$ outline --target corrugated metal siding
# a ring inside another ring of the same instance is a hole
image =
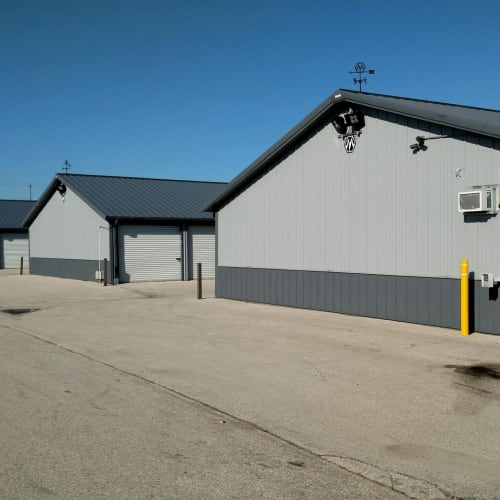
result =
[[[348,106],[365,106],[369,109],[392,113],[406,117],[412,118],[485,136],[500,139],[500,111],[443,103],[370,93],[362,93],[341,89],[337,90],[287,133],[230,182],[222,192],[207,203],[206,209],[212,211],[220,209],[226,202],[237,195],[239,190],[249,183],[251,178],[268,168],[270,162],[289,147],[295,148],[296,140],[308,133],[329,115],[333,115],[335,106],[341,110]]]
[[[215,278],[215,228],[212,226],[189,226],[190,239],[192,248],[192,275],[193,279],[197,279],[198,275],[197,270],[197,264],[202,263],[202,274],[203,278]]]
[[[459,296],[460,283],[459,279],[447,279],[397,276],[387,276],[288,270],[217,267],[216,296],[225,298],[318,310],[453,328],[460,327]],[[496,307],[495,317],[500,321],[500,311]],[[496,334],[500,332],[500,324],[497,320]],[[491,330],[485,329],[489,333],[496,333]],[[486,328],[490,325],[479,325]]]
[[[345,154],[343,143],[329,124],[278,165],[221,210],[218,215],[218,264],[222,266],[341,272],[384,275],[458,277],[460,259],[468,257],[472,271],[500,273],[500,260],[496,252],[500,245],[500,216],[475,219],[461,215],[457,210],[457,193],[472,185],[500,183],[500,144],[491,139],[444,139],[428,141],[428,150],[413,155],[409,147],[418,135],[447,135],[453,131],[391,114],[373,111],[366,118],[366,126],[353,154]]]
[[[58,192],[54,193],[49,201],[29,228],[30,240],[30,257],[85,260],[97,260],[109,257],[109,229],[100,229],[100,227],[109,228],[108,222],[102,218],[75,194],[72,190],[68,188],[64,197],[60,196]]]
[[[29,240],[27,234],[11,233],[0,233],[0,268],[12,269],[13,268],[20,268],[20,262],[22,256],[24,269],[29,267]]]
[[[31,257],[30,260],[30,273],[39,275],[82,280],[95,282],[95,274],[99,267],[99,262],[95,260],[63,259],[37,258]],[[111,283],[111,270],[108,268],[108,282]],[[103,264],[101,261],[101,271],[103,268]]]
[[[182,280],[181,243],[181,236],[178,226],[139,226],[125,225],[119,227],[119,264],[120,282],[175,280]]]
[[[284,270],[276,269],[259,269],[236,267],[217,267],[217,272],[215,292],[217,297],[312,309],[392,320],[416,323],[456,329],[460,328],[460,279],[395,276]],[[472,332],[500,334],[500,301],[498,289],[482,289],[480,281],[470,281],[470,328]]]

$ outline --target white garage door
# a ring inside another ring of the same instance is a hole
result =
[[[15,233],[4,233],[0,235],[0,249],[1,253],[0,258],[0,267],[7,268],[20,268],[20,261],[21,257],[24,257],[23,265],[26,269],[29,265],[29,242],[28,235]]]
[[[119,226],[119,270],[120,282],[175,280],[182,280],[181,245],[181,237],[178,226]]]
[[[192,272],[193,279],[197,279],[197,263],[202,263],[202,274],[203,278],[215,278],[215,228],[212,226],[191,226],[189,229],[191,235],[192,253],[192,263],[193,267]]]

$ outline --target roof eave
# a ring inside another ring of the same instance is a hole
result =
[[[104,218],[112,225],[116,223],[120,224],[127,223],[142,223],[146,222],[159,223],[168,223],[172,224],[177,223],[190,224],[194,223],[207,224],[213,224],[215,221],[213,217],[198,218],[196,217],[187,218],[179,217],[138,217],[116,216],[111,215]]]
[[[28,231],[28,229],[24,227],[0,227],[0,233],[24,233]]]
[[[50,199],[53,193],[55,192],[58,180],[56,175],[49,184],[25,218],[22,223],[23,228],[29,228],[32,223],[43,209]]]
[[[304,135],[321,120],[330,111],[332,107],[346,100],[345,99],[336,97],[338,92],[336,91],[318,106],[278,141],[269,148],[228,184],[227,188],[207,203],[203,209],[206,212],[216,212],[232,194],[256,176],[258,176],[262,167],[272,162],[278,155],[289,147]]]

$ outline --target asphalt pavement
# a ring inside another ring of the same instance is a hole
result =
[[[325,462],[316,456],[216,410],[176,394],[156,384],[6,327],[0,327],[0,351],[2,358],[0,377],[2,404],[0,412],[0,499],[82,498],[147,499],[158,498],[180,499],[267,498],[402,498],[392,491]]]
[[[7,498],[43,498],[43,487],[63,498],[63,489],[56,487],[69,466],[68,491],[88,497],[146,498],[150,496],[178,498],[367,498],[389,497],[397,491],[408,498],[500,498],[500,365],[500,337],[477,334],[463,339],[457,331],[372,319],[223,300],[213,298],[213,282],[205,282],[205,300],[196,300],[196,283],[148,283],[103,287],[98,284],[33,276],[0,276],[0,334],[2,345],[1,391],[10,397],[0,413],[2,439],[19,426],[2,458],[0,471]],[[162,467],[174,471],[165,481],[159,479],[162,469],[160,452],[146,457],[138,444],[152,451],[164,424],[174,426],[164,447],[179,448],[179,462],[192,465],[187,474],[200,470],[188,487],[180,478],[180,465],[173,459]],[[68,438],[52,441],[58,434],[75,437],[74,418],[85,419],[87,434],[74,442]],[[50,467],[38,446],[56,456],[52,483],[40,480]],[[70,416],[62,418],[70,395],[77,393],[77,410],[68,408]],[[62,380],[78,380],[80,391],[61,387]],[[77,468],[69,457],[76,452],[87,467]],[[27,497],[31,478],[42,488]],[[27,464],[19,458],[34,450],[34,459]],[[130,454],[125,451],[128,438],[137,445]],[[270,460],[253,461],[257,449]],[[30,396],[24,402],[16,378]],[[211,439],[213,457],[202,444]],[[107,409],[100,414],[89,401]],[[60,424],[51,416],[58,407]],[[23,443],[16,457],[16,439]],[[156,481],[160,481],[159,489],[148,490]],[[227,429],[239,429],[228,439]],[[97,467],[88,469],[91,455]],[[24,489],[15,497],[15,484]],[[183,424],[197,418],[196,426]],[[90,470],[87,482],[81,471]],[[36,428],[44,430],[37,441]],[[115,408],[119,418],[110,417]]]

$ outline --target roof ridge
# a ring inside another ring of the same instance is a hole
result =
[[[356,94],[390,98],[395,99],[411,101],[449,106],[461,108],[472,109],[483,111],[497,112],[500,113],[500,110],[475,106],[459,104],[441,101],[437,101],[425,99],[421,99],[408,97],[385,94],[367,92],[363,92],[353,91],[352,90],[339,88],[334,94],[337,92],[348,92]]]
[[[177,179],[156,178],[146,177],[122,176],[110,175],[88,174],[73,174],[58,172],[55,176],[80,177],[84,177],[107,178],[120,179],[143,180],[161,181],[170,182],[179,182],[194,183],[217,184],[227,184],[227,182],[221,181],[207,181],[199,180]]]

